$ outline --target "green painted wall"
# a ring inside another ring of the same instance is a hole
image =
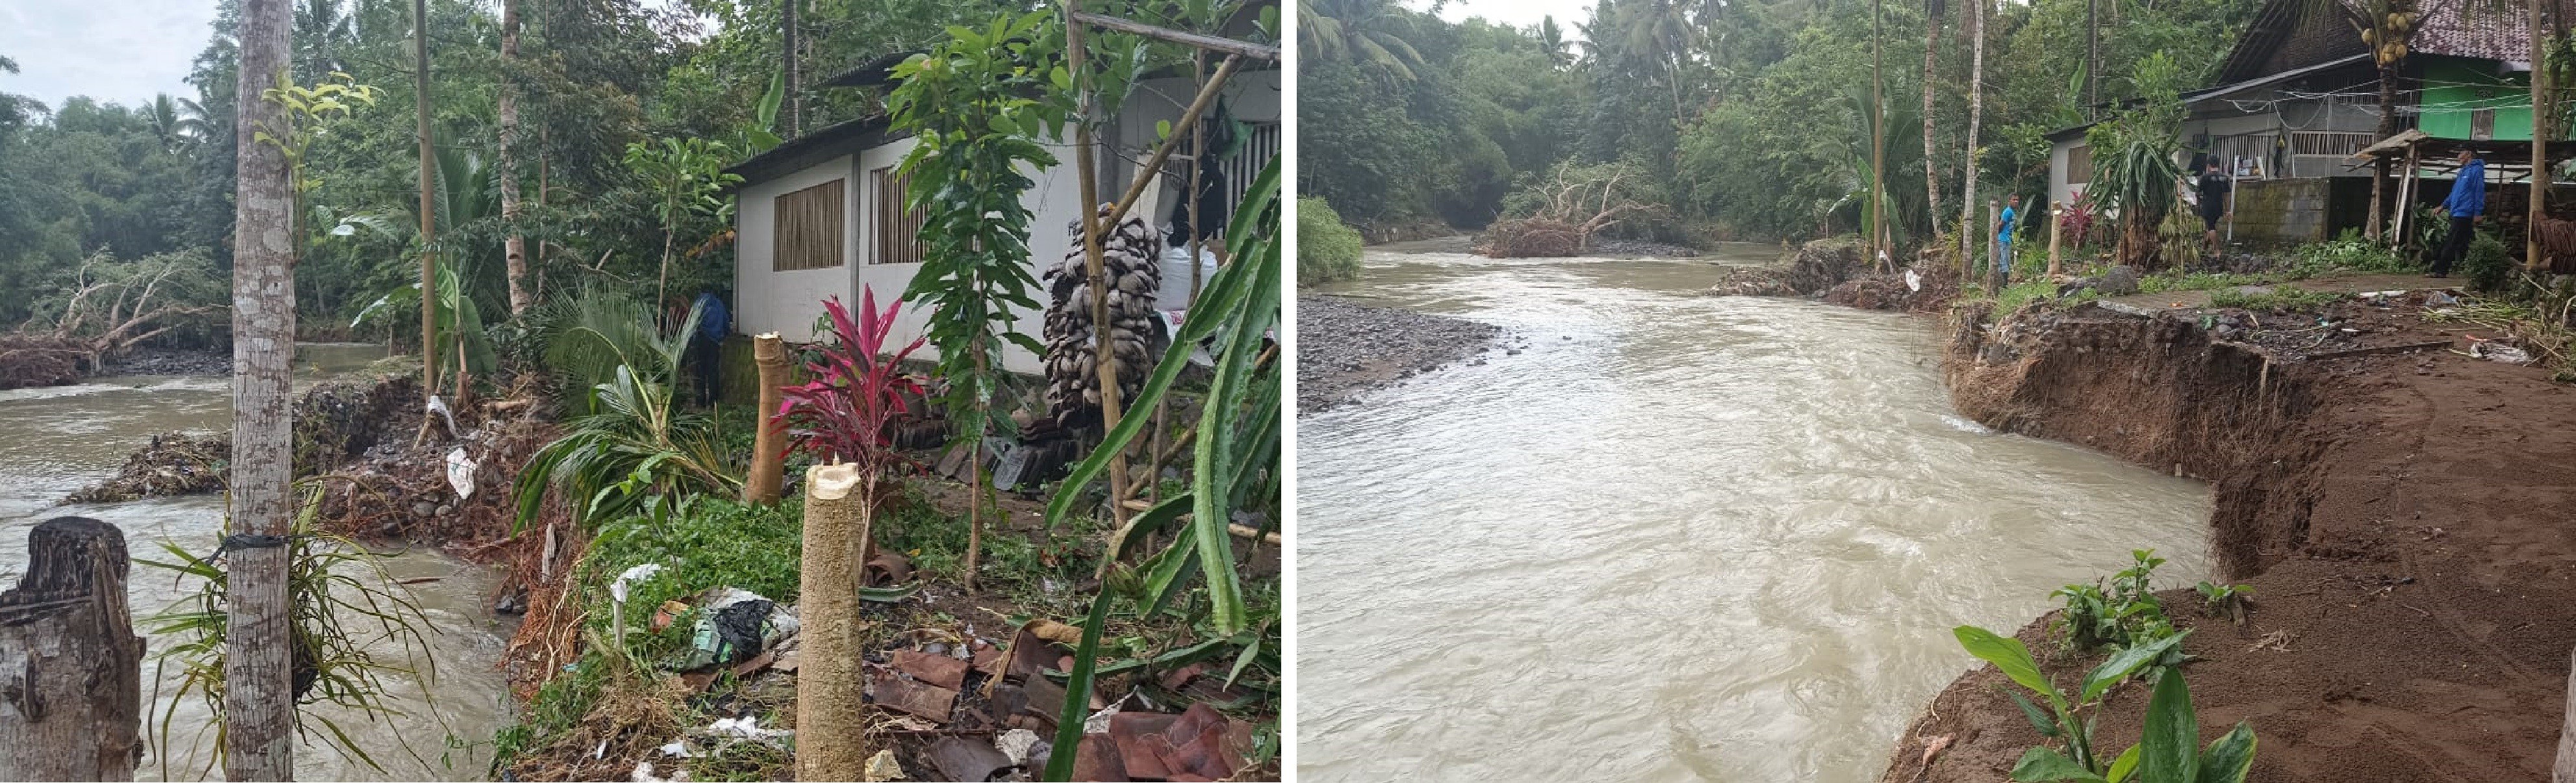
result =
[[[2493,109],[2493,141],[2530,141],[2532,122],[2528,73],[2500,74],[2498,62],[2486,60],[2425,55],[2418,57],[2423,88],[2417,104],[2427,108],[2421,113],[2418,127],[2429,136],[2453,139],[2471,139],[2476,109]]]

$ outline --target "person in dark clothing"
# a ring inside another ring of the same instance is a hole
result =
[[[697,331],[690,336],[685,363],[692,367],[698,401],[711,406],[717,399],[720,388],[720,344],[730,332],[730,313],[719,296],[710,290],[699,294],[694,303],[702,311]]]
[[[2442,208],[2449,218],[2449,228],[2443,244],[2436,253],[2429,277],[2438,278],[2446,277],[2452,266],[2464,257],[2474,237],[2475,225],[2482,220],[2485,204],[2485,162],[2471,150],[2462,150],[2457,159],[2461,166]]]
[[[2205,225],[2205,245],[2207,253],[2214,256],[2221,251],[2221,237],[2218,229],[2219,223],[2232,214],[2232,179],[2223,173],[2217,160],[2210,160],[2195,184],[2199,203],[2199,211]]]

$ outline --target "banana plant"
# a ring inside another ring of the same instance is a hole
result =
[[[1087,697],[1098,671],[1100,639],[1114,600],[1128,597],[1149,617],[1186,591],[1194,575],[1206,588],[1209,630],[1219,636],[1236,636],[1252,626],[1228,528],[1235,509],[1258,505],[1276,510],[1283,375],[1275,348],[1265,338],[1278,322],[1283,274],[1278,202],[1280,171],[1275,160],[1257,175],[1236,211],[1225,241],[1233,260],[1212,276],[1188,318],[1136,397],[1130,410],[1149,410],[1165,396],[1202,340],[1213,340],[1220,348],[1198,426],[1189,490],[1170,496],[1133,519],[1101,556],[1113,562],[1149,533],[1175,527],[1172,544],[1144,562],[1140,571],[1116,570],[1093,601],[1066,688],[1068,695],[1043,780],[1069,780],[1081,738]],[[1126,416],[1060,485],[1045,513],[1050,528],[1066,521],[1088,485],[1103,474],[1111,458],[1139,437],[1150,417]],[[1249,660],[1260,645],[1257,639],[1237,661]]]

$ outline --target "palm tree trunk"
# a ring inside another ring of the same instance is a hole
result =
[[[1986,38],[1983,25],[1985,0],[1968,0],[1969,16],[1965,33],[1972,39],[1972,60],[1969,84],[1969,121],[1967,134],[1965,167],[1966,172],[1960,223],[1961,229],[1959,258],[1963,283],[1974,266],[1971,261],[1973,232],[1967,229],[1973,224],[1980,169],[1979,140],[1982,116],[1982,69]]]
[[[2555,113],[2548,80],[2548,63],[2543,35],[2547,29],[2540,0],[2526,0],[2532,65],[2530,78],[2533,108],[2532,148],[2531,152],[2532,172],[2525,227],[2527,268],[2536,271],[2544,268],[2546,263],[2539,237],[2539,230],[2546,215],[2547,195],[2554,181],[2547,155],[2550,116]]]
[[[525,242],[517,227],[521,212],[521,195],[514,146],[520,125],[514,78],[510,71],[515,65],[518,53],[519,27],[518,0],[502,0],[502,23],[501,56],[504,74],[497,100],[498,145],[497,149],[500,183],[500,202],[504,220],[513,226],[504,243],[511,311],[514,316],[522,314],[534,304],[534,292],[529,282]]]
[[[1886,193],[1884,122],[1886,118],[1883,95],[1884,82],[1881,49],[1881,0],[1873,0],[1871,50],[1873,78],[1869,123],[1871,132],[1872,180],[1871,197],[1875,206],[1871,211],[1870,239],[1873,264],[1883,265],[1889,250],[1884,244]]]
[[[785,138],[792,139],[801,134],[801,114],[800,75],[798,65],[798,10],[799,0],[782,0],[782,44],[783,90],[787,105]]]
[[[1938,204],[1939,190],[1934,159],[1936,149],[1935,132],[1937,53],[1942,24],[1940,15],[1927,14],[1924,65],[1921,76],[1923,93],[1922,122],[1924,153],[1923,167],[1926,175],[1927,203],[1927,216],[1932,223],[1932,234],[1938,236],[1937,220],[1941,212]]]
[[[2387,62],[2379,65],[2378,107],[2380,116],[2375,133],[2375,140],[2384,140],[2396,135],[2399,123],[2396,108],[2399,71],[2395,62]],[[2389,204],[2386,195],[2391,169],[2388,158],[2383,156],[2375,160],[2372,174],[2370,203],[2364,234],[2367,240],[2377,242],[2381,240]],[[2383,26],[2380,35],[2389,34]]]
[[[292,14],[288,0],[243,0],[239,44],[237,173],[233,322],[236,375],[233,382],[232,522],[229,529],[228,628],[224,667],[225,775],[232,780],[293,780],[294,735],[287,536],[290,531],[291,434],[290,375],[296,312],[292,274],[294,193],[284,152],[252,131],[284,122],[282,105],[261,98],[287,72]]]
[[[426,0],[414,0],[415,29],[414,34],[416,119],[419,144],[419,233],[421,245],[420,278],[423,376],[423,394],[434,394],[437,388],[436,305],[435,255],[431,248],[435,240],[432,173],[434,164],[433,136],[430,123],[432,99],[430,91],[429,62],[426,45]],[[429,418],[425,416],[415,442],[423,441],[432,430]]]

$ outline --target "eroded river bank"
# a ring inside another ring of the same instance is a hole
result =
[[[12,583],[25,566],[27,532],[42,520],[63,516],[90,516],[122,527],[132,557],[167,561],[162,541],[200,554],[214,551],[223,515],[221,495],[191,495],[99,504],[65,504],[65,496],[113,475],[132,451],[162,432],[226,433],[230,426],[229,378],[221,376],[107,376],[71,385],[0,391],[0,574]],[[410,714],[383,722],[345,711],[328,712],[385,770],[337,754],[317,741],[299,742],[296,770],[300,779],[480,780],[488,763],[491,733],[512,716],[503,675],[496,667],[509,630],[488,608],[496,573],[421,548],[384,561],[389,576],[406,582],[435,628],[424,630],[435,677],[387,676],[395,706]],[[198,780],[215,742],[196,697],[177,698],[178,666],[159,671],[147,657],[144,675],[148,749],[137,776],[159,780],[165,759],[159,736],[163,711],[176,700],[179,708],[170,722],[167,765],[171,779]],[[129,580],[129,606],[152,655],[170,647],[169,637],[148,634],[148,618],[198,586],[137,562]],[[384,354],[381,345],[299,345],[297,389],[349,372]],[[373,651],[399,666],[408,659],[390,642]]]
[[[1733,267],[1774,263],[1778,249],[1746,244],[1694,259],[1489,260],[1460,254],[1371,252],[1363,278],[1320,291],[1493,325],[1526,344],[1364,395],[1361,404],[1299,418],[1301,779],[1874,780],[1920,707],[1973,663],[1948,633],[1960,623],[2012,629],[2047,609],[2049,590],[2116,570],[2136,547],[2173,557],[2159,584],[2182,587],[2207,576],[2208,486],[2067,444],[1993,432],[1954,412],[1942,379],[1937,321],[1792,300],[1698,295]]]

